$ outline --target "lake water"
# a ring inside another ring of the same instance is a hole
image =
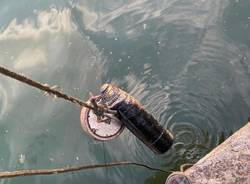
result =
[[[44,95],[41,91],[0,75],[0,171],[33,168],[52,168],[70,165],[92,164],[127,160],[141,162],[167,170],[178,170],[180,165],[186,163],[194,163],[246,123],[250,112],[250,0],[142,0],[138,1],[120,0],[88,0],[82,1],[50,0],[21,0],[0,0],[0,64],[41,82],[59,86],[65,92],[87,101],[90,92],[98,95],[100,86],[104,83],[114,83],[134,96],[155,116],[164,127],[170,129],[176,137],[175,142],[170,151],[163,155],[155,155],[127,130],[113,141],[104,143],[95,141],[82,131],[79,119],[80,109],[70,103]],[[24,177],[0,180],[0,184],[76,184],[80,183],[133,184],[143,183],[148,184],[163,183],[168,175],[135,167],[115,167],[117,168],[100,169],[49,176]]]

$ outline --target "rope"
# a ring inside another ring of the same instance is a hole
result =
[[[67,167],[51,169],[38,169],[34,170],[32,169],[24,170],[10,171],[6,171],[0,172],[0,179],[3,178],[10,178],[22,176],[41,175],[47,175],[58,174],[62,173],[78,171],[83,170],[107,167],[124,166],[132,165],[145,168],[150,170],[167,173],[175,172],[173,171],[167,171],[157,168],[151,167],[147,165],[141,163],[126,161],[122,162],[118,162],[101,164],[90,165],[87,165],[71,167]],[[111,114],[115,114],[116,112],[97,105],[94,100],[93,106],[92,106],[87,103],[82,101],[77,98],[70,96],[51,87],[47,84],[43,84],[41,83],[26,77],[25,76],[9,70],[1,66],[0,67],[0,73],[13,79],[15,79],[30,86],[31,86],[46,92],[49,94],[52,94],[59,98],[61,98],[72,103],[81,107],[83,106],[92,110],[96,113],[97,116],[105,116],[109,118],[111,117],[105,113]]]
[[[101,106],[94,104],[94,106],[89,105],[88,103],[84,102],[77,98],[72,96],[70,96],[51,87],[47,84],[43,84],[41,83],[26,77],[25,76],[9,70],[1,66],[0,67],[0,73],[13,79],[15,79],[30,86],[32,86],[48,93],[48,94],[52,94],[59,98],[61,98],[72,103],[81,107],[83,106],[90,109],[94,111],[97,116],[105,116],[104,113],[115,114],[115,112],[107,109]]]
[[[114,167],[117,166],[127,166],[132,165],[145,168],[151,170],[166,173],[170,173],[175,171],[168,171],[152,167],[149,166],[141,163],[126,161],[122,162],[118,162],[101,164],[90,165],[86,165],[71,167],[67,167],[51,169],[41,169],[31,170],[33,169],[26,170],[8,171],[0,172],[0,179],[5,178],[10,178],[22,176],[42,175],[48,175],[59,174],[68,172],[72,172],[84,170],[100,168]]]

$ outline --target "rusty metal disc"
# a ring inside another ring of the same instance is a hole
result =
[[[80,115],[81,125],[84,131],[86,132],[92,137],[97,140],[104,141],[110,140],[114,139],[120,135],[124,129],[124,126],[118,119],[114,118],[113,120],[113,117],[109,123],[102,122],[98,122],[97,120],[97,116],[93,113],[93,111],[87,108],[83,107]]]

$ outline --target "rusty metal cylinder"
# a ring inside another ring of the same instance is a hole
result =
[[[171,133],[163,128],[153,116],[144,109],[136,99],[124,91],[113,85],[109,84],[104,84],[101,88],[101,96],[103,103],[108,104],[109,108],[117,111],[117,118],[138,138],[153,151],[159,154],[163,154],[171,148],[173,141],[173,137]]]

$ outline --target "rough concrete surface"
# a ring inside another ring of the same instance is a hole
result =
[[[200,160],[193,166],[182,173],[179,172],[175,174],[170,175],[165,184],[184,184],[189,182],[192,184],[250,184],[250,123],[249,123],[239,130],[230,137]],[[186,180],[182,178],[186,178]]]

